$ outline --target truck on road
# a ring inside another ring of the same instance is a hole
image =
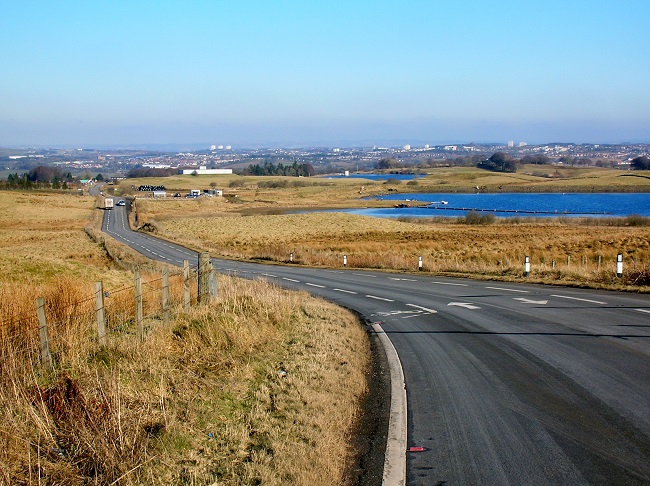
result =
[[[107,210],[112,210],[114,206],[114,199],[111,197],[100,197],[99,200],[99,208]]]

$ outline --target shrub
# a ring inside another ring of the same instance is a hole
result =
[[[470,211],[463,217],[458,217],[458,222],[462,224],[479,225],[485,225],[494,223],[496,219],[494,215],[490,213],[480,214],[475,211]]]

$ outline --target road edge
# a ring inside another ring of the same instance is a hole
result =
[[[371,326],[383,345],[389,365],[391,394],[387,444],[386,449],[382,484],[388,486],[401,486],[406,484],[406,457],[407,435],[407,401],[404,375],[400,359],[393,344],[384,331],[379,322],[374,322]]]

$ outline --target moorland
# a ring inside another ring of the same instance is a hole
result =
[[[524,279],[524,256],[531,258],[531,274],[525,279],[534,282],[646,291],[649,281],[650,247],[650,223],[647,218],[630,215],[626,218],[500,218],[473,215],[445,218],[382,219],[334,211],[345,208],[392,206],[396,201],[368,200],[368,196],[400,192],[472,192],[478,187],[484,192],[650,192],[650,175],[645,171],[625,171],[608,169],[560,168],[553,166],[527,166],[515,174],[495,173],[474,168],[450,168],[431,170],[426,177],[407,182],[390,179],[384,182],[355,179],[222,176],[218,178],[206,176],[172,177],[154,181],[179,194],[193,187],[219,187],[224,189],[224,198],[203,197],[195,199],[176,198],[154,199],[132,191],[139,181],[130,181],[115,188],[116,193],[136,196],[137,225],[146,231],[211,252],[213,256],[281,263],[297,264],[334,267],[341,265],[344,254],[350,267],[408,271],[417,270],[418,257],[423,257],[423,271],[439,274],[506,280]],[[615,264],[618,253],[622,253],[626,262],[623,278],[616,277]]]

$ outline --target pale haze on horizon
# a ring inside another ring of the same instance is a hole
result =
[[[0,20],[0,48],[4,67],[0,82],[0,146],[110,145],[208,143],[248,146],[265,144],[328,145],[414,140],[428,143],[525,141],[529,143],[562,142],[589,143],[650,142],[650,37],[647,26],[650,4],[646,1],[568,1],[526,2],[342,1],[320,2],[276,1],[53,1],[2,2]]]

